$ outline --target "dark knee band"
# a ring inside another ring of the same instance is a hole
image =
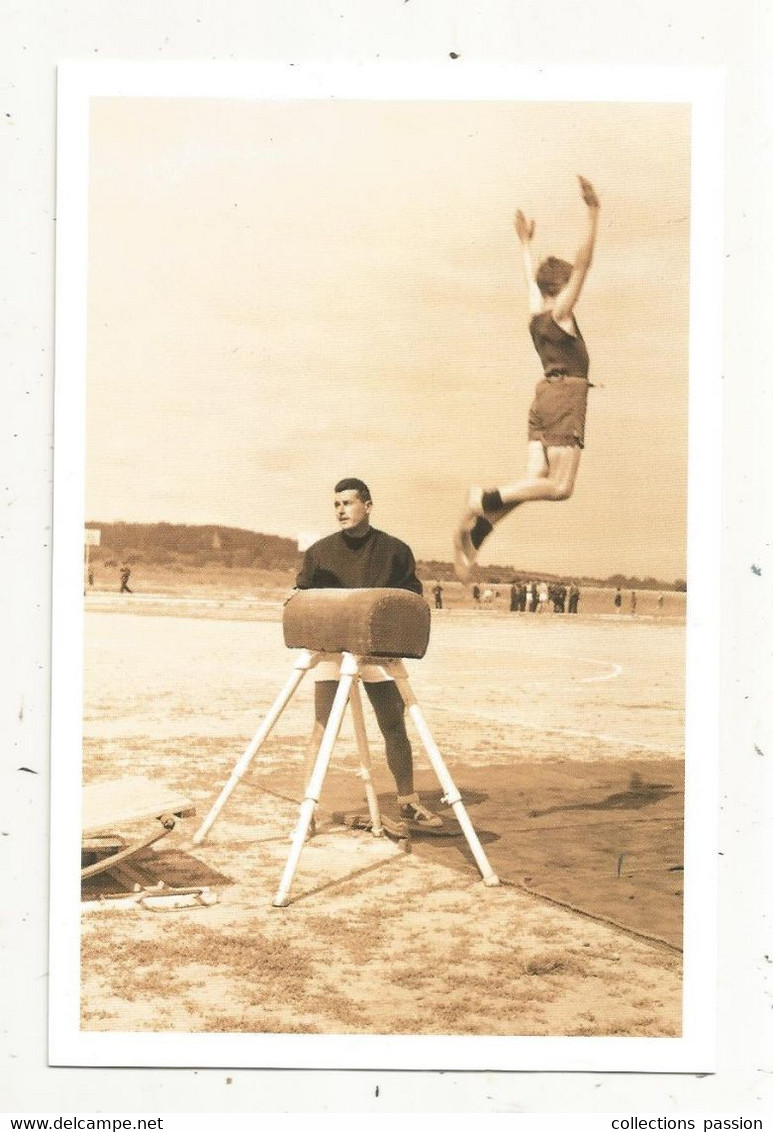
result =
[[[470,538],[473,545],[476,550],[480,547],[485,539],[491,534],[493,527],[489,521],[483,518],[478,517],[470,533]]]
[[[482,492],[482,506],[484,511],[489,512],[495,512],[502,509],[503,503],[500,491],[497,489]]]

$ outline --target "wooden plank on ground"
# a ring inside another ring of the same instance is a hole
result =
[[[96,781],[84,787],[82,820],[83,834],[88,837],[103,833],[113,832],[133,823],[156,819],[166,814],[189,816],[196,812],[191,801],[182,794],[172,790],[163,784],[139,776],[117,780]]]

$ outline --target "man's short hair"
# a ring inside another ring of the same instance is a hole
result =
[[[371,494],[367,485],[360,479],[353,477],[348,477],[341,480],[335,485],[334,492],[337,493],[349,490],[356,490],[362,502],[372,502]]]

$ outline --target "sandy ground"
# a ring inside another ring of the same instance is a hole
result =
[[[292,660],[282,644],[277,604],[201,616],[193,604],[156,605],[97,598],[86,606],[85,782],[143,774],[186,792],[198,809],[198,818],[180,823],[153,860],[170,881],[210,883],[219,903],[158,913],[137,904],[87,901],[83,913],[82,1026],[88,1030],[326,1033],[672,1036],[681,1030],[681,955],[507,885],[495,888],[390,841],[328,822],[323,804],[321,831],[303,850],[289,908],[272,907],[298,810],[291,793],[267,792],[279,771],[291,780],[301,764],[309,726],[311,687],[302,687],[204,843],[192,849],[191,837],[286,677]],[[607,758],[682,762],[684,627],[674,620],[508,616],[493,610],[445,610],[435,614],[429,654],[409,667],[413,687],[452,773],[494,766],[510,767],[567,758],[584,764]],[[331,775],[348,775],[356,766],[352,733],[347,720],[334,755]],[[380,789],[389,789],[372,720],[368,718]],[[421,782],[430,773],[417,750]]]

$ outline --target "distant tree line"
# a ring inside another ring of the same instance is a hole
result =
[[[107,522],[89,521],[85,526],[101,530],[100,546],[91,550],[91,561],[137,564],[212,566],[288,570],[297,570],[302,557],[294,540],[233,527],[188,524]],[[604,587],[640,590],[663,590],[686,591],[686,581],[680,577],[671,584],[652,577],[629,576],[617,573],[603,579],[584,575],[566,576],[540,571],[524,572],[502,564],[477,567],[477,581],[495,585],[521,581],[538,580],[568,584],[574,580],[581,586]],[[418,561],[417,572],[422,580],[454,581],[453,567],[450,562],[435,560]]]
[[[197,566],[220,565],[227,568],[241,567],[267,569],[297,568],[301,558],[295,540],[236,528],[211,525],[199,526],[161,522],[153,524],[115,522],[107,523],[93,521],[85,525],[101,530],[100,546],[92,551],[92,560],[108,561],[112,559],[134,565],[142,562],[157,565],[185,564]]]

